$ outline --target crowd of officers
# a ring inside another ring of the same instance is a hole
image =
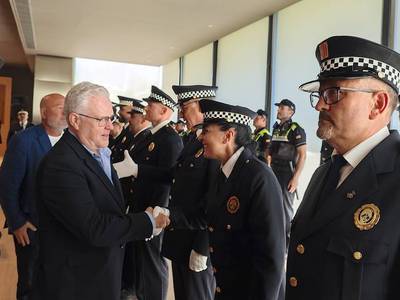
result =
[[[220,299],[233,299],[233,294],[238,295],[238,289],[232,289],[232,282],[215,281],[221,267],[225,267],[226,261],[221,266],[218,258],[211,266],[210,256],[216,251],[211,245],[209,236],[214,229],[194,216],[204,205],[206,195],[212,188],[222,164],[218,160],[205,157],[203,144],[199,137],[205,123],[204,113],[209,105],[215,105],[220,102],[214,100],[218,88],[214,86],[193,85],[189,86],[172,86],[177,96],[180,118],[176,124],[165,120],[159,124],[149,122],[148,109],[149,98],[142,100],[119,96],[120,103],[115,105],[119,118],[115,122],[118,133],[111,133],[109,146],[112,151],[112,160],[120,176],[121,170],[117,163],[124,164],[129,157],[137,164],[136,171],[120,179],[124,196],[128,205],[128,211],[139,212],[150,206],[168,207],[171,212],[172,225],[163,233],[148,241],[127,243],[122,282],[122,298],[129,299],[129,295],[135,295],[140,299],[165,299],[168,279],[164,256],[172,261],[172,265],[175,299],[214,299],[214,293]],[[252,124],[255,129],[247,146],[265,167],[272,168],[279,183],[275,199],[273,188],[269,187],[259,196],[267,195],[271,202],[278,201],[276,210],[270,213],[281,214],[282,218],[277,217],[275,225],[268,224],[269,230],[277,226],[285,229],[287,239],[283,243],[287,248],[293,209],[293,203],[298,181],[306,156],[306,135],[303,128],[291,119],[296,110],[295,104],[286,98],[277,103],[277,122],[273,125],[272,135],[268,129],[268,114],[262,109],[249,115],[248,130]],[[226,206],[230,216],[225,220],[218,215],[226,230],[230,231],[245,220],[237,221],[231,218],[236,215],[240,220],[243,216],[239,210],[240,205],[245,205],[241,198],[229,191]],[[153,85],[151,97],[173,107],[173,99]],[[235,114],[236,106],[221,104],[217,111]],[[275,279],[278,283],[279,289],[271,290],[271,296],[275,293],[283,293],[279,278]],[[282,274],[283,260],[282,265],[276,264],[276,274]],[[272,233],[270,238],[285,239],[278,236],[280,229]],[[245,177],[256,176],[252,171],[241,175]],[[188,130],[181,130],[179,125],[186,125]],[[283,249],[280,254],[270,260],[284,256]],[[241,223],[240,230],[246,230],[246,225]],[[228,272],[224,276],[238,276]],[[248,285],[243,291],[243,297],[247,292]],[[162,130],[156,131],[162,123]],[[261,224],[265,220],[256,220]],[[283,201],[280,196],[282,191]],[[278,223],[284,220],[284,224]]]

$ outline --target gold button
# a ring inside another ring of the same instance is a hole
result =
[[[214,266],[213,268],[213,273],[216,273],[217,271],[217,270]]]
[[[359,260],[361,259],[363,255],[362,254],[361,252],[357,251],[356,250],[353,254],[354,259]]]
[[[222,293],[220,292],[222,291],[220,287],[217,286],[216,288],[216,292],[218,293]]]
[[[191,168],[195,166],[194,165],[192,162],[190,165]]]
[[[298,244],[296,249],[299,254],[304,254],[305,250],[304,245],[300,244]]]
[[[169,231],[174,231],[174,228],[169,228]]]
[[[297,277],[290,277],[289,282],[290,286],[293,287],[297,287],[298,283],[297,279],[295,278]]]
[[[149,160],[150,158],[151,157],[146,157],[145,160]]]
[[[209,252],[212,253],[214,252],[213,246],[212,248],[210,245],[209,250]]]
[[[215,231],[214,230],[214,228],[210,226],[209,225],[208,230],[211,232]]]
[[[231,225],[229,223],[226,227],[227,230],[230,230],[231,229]]]

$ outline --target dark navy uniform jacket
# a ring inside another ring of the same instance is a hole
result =
[[[324,164],[316,170],[305,193],[303,201],[293,221],[288,258],[287,271],[286,300],[304,299],[345,300],[361,299],[366,300],[391,300],[400,299],[399,283],[400,273],[400,157],[400,138],[397,132],[393,133],[374,148],[360,163],[314,214],[314,206],[318,202],[322,184],[331,164],[330,162]],[[365,225],[363,231],[355,224]]]
[[[175,165],[183,147],[182,141],[179,135],[169,125],[165,125],[156,132],[148,137],[143,145],[140,146],[140,149],[136,149],[133,159],[139,166],[143,164],[144,165],[155,166],[163,168],[170,168]],[[160,206],[164,207],[168,206],[171,183],[164,182],[160,182],[156,180],[151,180],[146,176],[141,176],[141,171],[139,168],[138,177],[135,181],[134,189],[133,193],[134,197],[134,211],[143,211],[148,207]]]
[[[128,149],[129,145],[131,145],[133,139],[133,135],[130,130],[128,125],[127,127],[123,128],[121,132],[109,146],[112,152],[111,156],[113,164],[114,163],[119,162],[123,160],[124,158],[124,150]]]
[[[227,181],[221,186],[217,182],[209,194],[207,210],[208,229],[210,241],[210,254],[217,285],[215,299],[242,299],[273,300],[278,299],[278,294],[283,278],[284,266],[285,244],[284,222],[281,190],[278,182],[271,169],[255,157],[249,149],[245,149],[238,159]]]

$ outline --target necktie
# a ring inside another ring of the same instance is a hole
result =
[[[327,198],[335,191],[340,178],[340,169],[348,163],[342,155],[335,155],[331,158],[332,162],[324,183],[324,187],[322,189],[316,210],[317,210],[323,206]]]

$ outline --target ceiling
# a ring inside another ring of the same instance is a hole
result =
[[[20,63],[27,60],[23,54],[35,55],[39,54],[66,57],[79,57],[151,65],[162,65],[218,39],[242,27],[260,19],[300,0],[119,0],[115,1],[103,0],[9,0],[17,24],[20,40],[16,36],[17,31],[7,0],[0,0],[0,54],[7,62]],[[22,41],[23,51],[16,45]]]

